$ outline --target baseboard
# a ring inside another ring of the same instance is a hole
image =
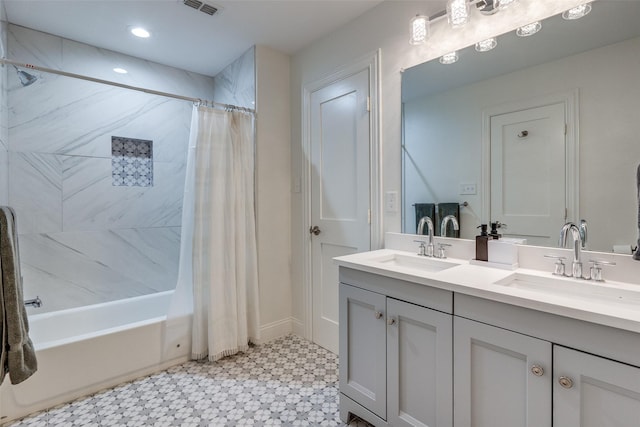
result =
[[[292,326],[292,333],[297,336],[304,337],[302,338],[309,338],[305,336],[305,330],[304,323],[300,320],[296,318],[291,318]]]
[[[281,320],[280,320],[263,325],[261,325],[260,330],[260,341],[256,344],[262,344],[287,335],[291,334],[293,329],[293,318],[286,318]]]

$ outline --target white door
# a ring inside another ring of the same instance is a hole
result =
[[[640,368],[554,345],[554,370],[553,399],[554,425],[565,427],[636,427],[640,425]]]
[[[533,245],[556,246],[557,236],[562,226],[566,221],[566,190],[565,103],[556,104],[503,114],[491,117],[490,149],[491,153],[490,217],[492,222],[499,221],[508,225],[501,234],[527,238],[528,243]]]
[[[312,92],[310,97],[311,181],[311,226],[315,231],[310,234],[312,241],[312,338],[314,342],[333,352],[338,353],[338,269],[332,258],[370,249],[370,127],[367,101],[369,94],[369,78],[368,69]]]
[[[454,361],[453,365],[454,377],[454,427],[551,427],[551,395],[552,348],[549,342],[510,331],[454,316]],[[566,424],[553,424],[562,427],[566,427]]]

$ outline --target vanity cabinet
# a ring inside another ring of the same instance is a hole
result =
[[[454,317],[454,399],[455,427],[494,427],[498,426],[521,427],[551,427],[552,423],[551,397],[552,373],[552,346],[550,342],[458,317]]]
[[[455,427],[493,427],[497,426],[522,427],[549,427],[553,426],[572,427],[638,427],[640,418],[640,368],[564,347],[544,340],[454,316],[454,411]]]
[[[353,412],[375,425],[447,427],[452,425],[452,316],[448,314],[354,286],[340,283],[340,358],[339,377],[341,397],[341,411]]]
[[[640,423],[640,368],[559,346],[554,346],[553,418],[555,426],[570,427],[637,427]]]

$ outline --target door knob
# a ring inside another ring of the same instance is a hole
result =
[[[375,318],[377,319],[381,319],[383,317],[383,313],[379,311],[376,311],[375,314]]]
[[[564,376],[560,376],[558,381],[563,388],[569,389],[573,387],[573,381],[568,377]]]
[[[390,326],[394,325],[396,323],[396,319],[392,317],[390,317],[389,319],[388,317],[387,324]]]
[[[320,234],[321,232],[320,228],[316,225],[310,228],[310,233],[316,235],[316,236]]]
[[[541,366],[537,365],[533,365],[531,368],[531,371],[534,375],[539,376],[543,376],[544,374],[544,370]]]

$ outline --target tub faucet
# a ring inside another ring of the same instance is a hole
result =
[[[419,221],[417,229],[417,234],[423,236],[425,223],[427,225],[428,235],[428,244],[424,255],[429,257],[433,257],[434,253],[434,247],[433,240],[434,230],[433,223],[430,217],[424,215]]]
[[[453,215],[447,215],[442,219],[440,232],[440,236],[445,237],[446,235],[446,231],[448,223],[451,222],[454,230],[459,232],[459,224],[456,217]]]
[[[582,244],[582,240],[580,230],[574,223],[568,222],[562,228],[560,233],[559,246],[562,247],[567,247],[567,242],[568,234],[571,234],[574,246],[574,259],[572,265],[572,272],[571,276],[575,278],[582,278],[581,248]]]

